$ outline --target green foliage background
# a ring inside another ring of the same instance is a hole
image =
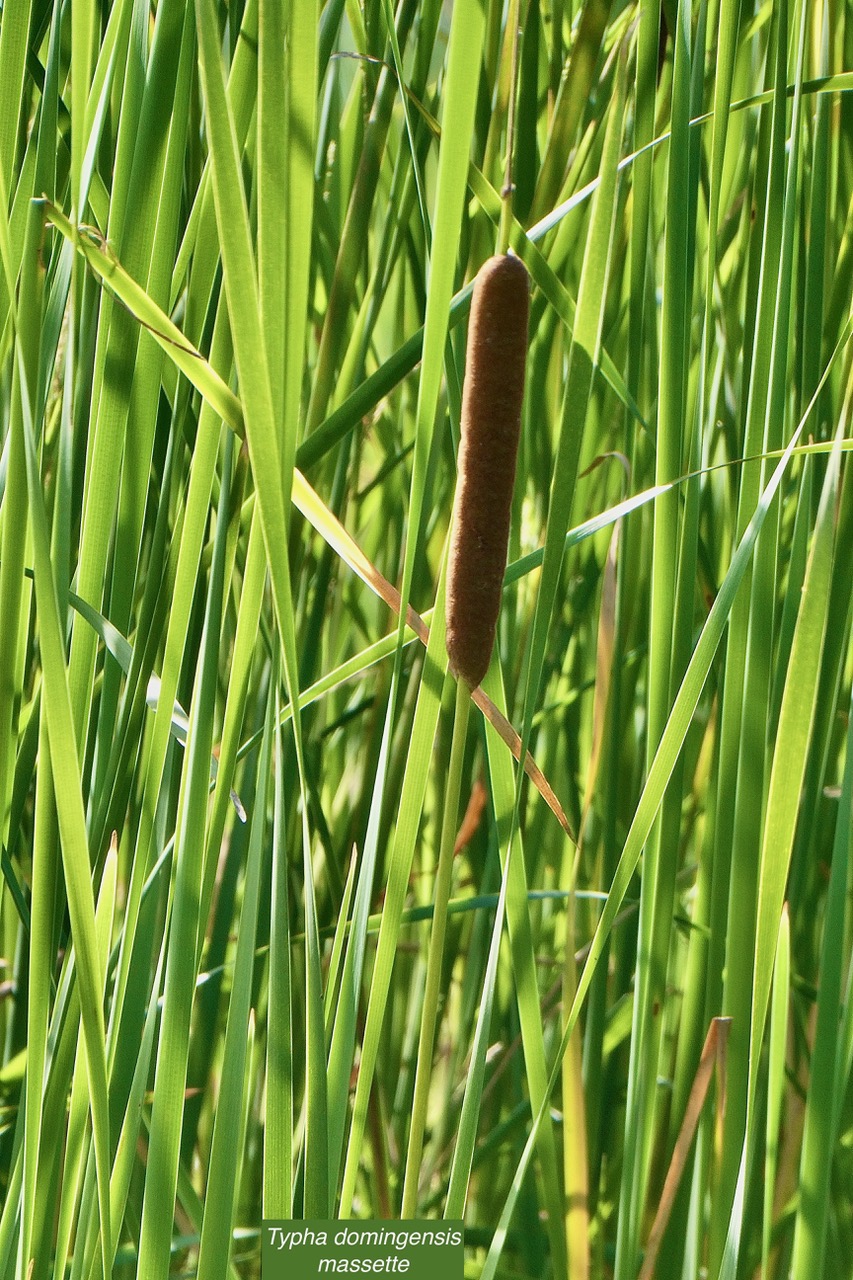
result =
[[[467,1275],[507,1277],[845,1277],[853,1254],[851,915],[853,475],[849,467],[853,226],[853,20],[841,0],[540,0],[368,1],[4,0],[0,43],[0,1277],[258,1276],[261,1217],[465,1217]],[[526,400],[505,594],[493,665],[474,706],[445,671],[443,561],[453,496],[470,283],[484,258],[511,245],[533,278]],[[531,752],[542,774],[530,785],[509,749]]]

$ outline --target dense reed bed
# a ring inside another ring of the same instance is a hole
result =
[[[4,0],[0,39],[0,1278],[258,1277],[261,1218],[463,1217],[467,1276],[508,1280],[847,1277],[853,1252],[853,1015],[851,949],[853,473],[849,465],[853,272],[853,19],[844,4],[564,0],[356,3],[260,0]],[[472,284],[484,261],[512,249],[526,304],[500,371],[512,384],[526,355],[516,479],[485,495],[509,515],[509,549],[488,559],[496,633],[457,682],[447,660],[449,561]]]

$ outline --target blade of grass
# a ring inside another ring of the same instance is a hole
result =
[[[90,1082],[92,1119],[97,1162],[101,1219],[102,1275],[107,1280],[111,1245],[109,1193],[109,1131],[104,1024],[102,998],[103,982],[97,955],[94,904],[82,797],[80,769],[72,721],[68,677],[50,552],[47,522],[36,453],[23,353],[17,348],[27,489],[33,538],[36,605],[39,616],[44,687],[44,709],[47,720],[65,881],[77,967],[85,1045]],[[10,297],[15,293],[9,251],[6,195],[0,182],[0,251]]]
[[[212,729],[211,709],[215,690],[220,633],[227,510],[233,437],[227,435],[211,589],[207,599],[203,645],[195,678],[176,829],[174,900],[166,964],[161,1030],[158,1045],[139,1250],[139,1276],[157,1275],[168,1269],[171,1232],[163,1229],[163,1222],[172,1222],[178,1176],[179,1150],[195,972],[196,940],[199,928],[198,913],[204,844],[199,834],[205,831]]]
[[[272,740],[275,689],[268,692],[264,736],[258,762],[259,796],[253,813],[246,874],[237,942],[237,952],[229,1005],[219,1092],[209,1163],[198,1264],[199,1272],[212,1280],[228,1275],[239,1180],[235,1178],[234,1152],[243,1150],[244,1111],[243,1094],[251,1075],[245,1071],[251,1050],[253,1012],[250,1008],[263,850],[262,844],[265,826],[266,790],[271,771]]]
[[[800,1169],[800,1196],[795,1224],[791,1275],[794,1280],[801,1280],[819,1273],[824,1264],[830,1206],[829,1185],[832,1163],[827,1154],[832,1149],[843,1075],[843,1039],[839,1036],[844,958],[844,902],[850,854],[850,820],[853,801],[853,720],[852,716],[848,722],[844,771],[836,821],[826,918],[821,953],[816,1027],[808,1093]]]

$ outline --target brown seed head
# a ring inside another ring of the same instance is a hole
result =
[[[524,388],[529,304],[529,275],[519,257],[496,256],[484,263],[475,282],[468,333],[457,484],[447,581],[447,650],[452,670],[473,689],[481,683],[489,666],[500,605],[506,560]]]

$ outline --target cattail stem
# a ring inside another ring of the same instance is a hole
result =
[[[512,166],[515,134],[519,47],[520,41],[519,0],[509,0],[508,19],[508,28],[511,32],[511,54],[509,96],[508,102],[505,173],[499,234],[499,250],[505,253],[509,247],[513,216],[512,210],[513,198]]]
[[[448,906],[452,873],[454,848],[457,829],[462,769],[470,706],[470,691],[462,681],[457,684],[451,750],[434,893],[434,904],[420,1032],[411,1123],[405,1173],[401,1219],[414,1218],[417,1212],[419,1179],[429,1098]]]

